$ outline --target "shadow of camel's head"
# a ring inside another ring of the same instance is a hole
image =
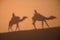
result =
[[[54,16],[50,16],[51,19],[56,19],[56,17]]]
[[[25,19],[29,17],[25,16],[23,18]]]

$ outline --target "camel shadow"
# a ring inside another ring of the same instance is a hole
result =
[[[34,10],[35,13],[33,17],[32,18],[33,23],[32,21],[32,23],[35,29],[36,29],[36,24],[35,26],[36,21],[42,21],[42,27],[44,27],[44,21],[45,23],[49,28],[49,26],[46,20],[52,20],[56,18],[55,16],[46,17],[37,12],[37,10]]]
[[[19,23],[25,20],[27,17],[25,15],[21,20],[20,17],[16,16],[14,12],[12,15],[11,21],[10,19],[9,24],[8,31],[11,31],[9,30],[13,31],[12,28],[13,25],[16,24],[16,30],[19,29],[20,31],[19,27]]]
[[[37,10],[34,10],[35,13],[33,17],[32,18],[32,23],[35,29],[37,29],[35,24],[37,20],[38,21],[42,21],[42,29],[44,26],[44,21],[45,23],[48,27],[50,27],[47,22],[46,20],[52,20],[57,18],[54,16],[46,17],[37,12]],[[8,31],[11,31],[9,30],[13,31],[12,28],[13,25],[16,24],[16,30],[19,29],[20,31],[19,24],[19,23],[23,21],[28,17],[24,16],[21,20],[20,17],[16,16],[14,12],[12,15],[11,21],[10,19],[9,24]]]

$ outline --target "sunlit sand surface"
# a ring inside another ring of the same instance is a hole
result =
[[[36,9],[39,13],[46,17],[55,16],[57,18],[53,20],[47,20],[47,22],[51,29],[52,28],[53,28],[57,26],[60,26],[60,12],[59,8],[60,8],[59,6],[60,2],[59,0],[45,0],[47,1],[43,0],[0,0],[0,33],[7,32],[8,32],[8,28],[9,22],[12,16],[13,11],[16,15],[17,17],[18,15],[21,19],[25,16],[29,17],[28,18],[22,22],[20,24],[19,22],[19,27],[21,31],[24,30],[33,30],[34,28],[34,26],[32,24],[32,18],[34,14],[34,10]],[[40,21],[36,21],[36,25],[35,23],[37,29],[42,29],[42,22]],[[15,30],[16,26],[17,25],[13,25],[12,29]],[[44,22],[44,28],[48,28],[46,24]]]

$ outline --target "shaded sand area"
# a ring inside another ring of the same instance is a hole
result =
[[[12,32],[4,33],[0,33],[0,40],[58,40],[60,35],[60,25],[59,27],[49,28],[43,29],[33,30],[21,31]]]

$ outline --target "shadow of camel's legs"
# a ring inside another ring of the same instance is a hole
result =
[[[16,29],[17,32],[17,28],[20,32],[19,24],[17,22],[16,26],[17,24]]]
[[[9,33],[11,31],[13,31],[12,28],[12,26],[9,26],[8,29]]]
[[[10,32],[10,25],[8,28],[8,32]]]
[[[45,21],[42,21],[42,29],[44,27],[44,23],[43,22]]]
[[[48,27],[50,26],[48,24],[45,19],[44,23],[45,22]]]
[[[32,23],[36,31],[36,26],[35,25],[36,21],[34,20],[33,19],[33,23]]]

